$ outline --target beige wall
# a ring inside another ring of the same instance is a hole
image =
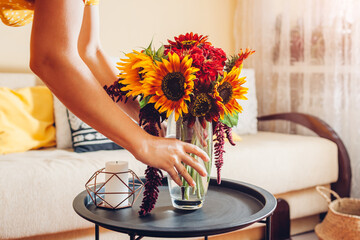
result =
[[[101,15],[101,36],[102,44],[105,50],[109,55],[119,57],[124,52],[147,46],[153,38],[157,47],[162,43],[166,43],[166,39],[182,33],[193,31],[205,35],[209,35],[210,40],[215,46],[223,48],[227,54],[234,54],[233,24],[235,5],[235,0],[102,0],[100,7]],[[18,28],[8,27],[0,22],[0,72],[29,72],[28,64],[29,58],[29,42],[31,29],[31,25]]]

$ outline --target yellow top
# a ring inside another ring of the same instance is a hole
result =
[[[16,27],[23,26],[31,22],[33,18],[34,2],[33,0],[0,0],[0,18],[5,25]],[[82,0],[84,1],[86,5],[95,5],[99,4],[99,0]]]

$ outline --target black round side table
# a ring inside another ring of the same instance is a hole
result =
[[[73,207],[77,214],[95,224],[95,239],[99,239],[99,226],[111,230],[128,234],[131,240],[140,239],[145,236],[152,237],[167,237],[171,238],[182,237],[197,237],[202,236],[206,239],[211,235],[221,234],[237,230],[258,222],[266,224],[266,239],[270,239],[270,234],[271,216],[276,207],[276,200],[274,196],[267,191],[259,187],[247,183],[229,180],[222,180],[221,185],[217,185],[216,179],[211,179],[209,188],[204,205],[201,209],[190,211],[176,209],[172,206],[169,193],[166,179],[163,179],[163,186],[161,186],[158,200],[156,205],[151,214],[145,217],[139,217],[138,213],[141,202],[141,196],[137,201],[132,208],[128,208],[115,210],[96,207],[89,196],[86,191],[81,192],[73,201]]]

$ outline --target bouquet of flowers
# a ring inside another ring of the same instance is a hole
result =
[[[236,99],[246,99],[245,95],[248,89],[242,86],[245,81],[245,77],[239,78],[244,59],[255,52],[248,49],[228,58],[223,50],[215,47],[208,40],[208,36],[189,33],[174,38],[174,40],[168,40],[168,44],[156,49],[151,45],[141,51],[136,51],[126,54],[127,58],[118,63],[118,69],[120,70],[119,79],[114,85],[105,88],[114,101],[122,100],[131,97],[140,99],[140,125],[149,133],[155,135],[159,134],[160,123],[173,114],[176,121],[182,121],[191,127],[197,119],[204,128],[207,122],[213,124],[213,133],[215,137],[215,162],[218,172],[218,183],[220,183],[220,170],[223,164],[224,142],[226,136],[232,144],[231,127],[237,125],[238,115],[243,110]],[[148,166],[145,174],[146,180],[143,202],[139,214],[143,216],[152,211],[158,196],[158,187],[161,183],[162,175],[160,170]]]

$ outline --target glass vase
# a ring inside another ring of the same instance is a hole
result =
[[[209,183],[212,164],[213,152],[213,136],[212,123],[206,121],[205,129],[196,118],[195,124],[191,127],[188,126],[188,122],[184,122],[182,118],[179,118],[176,122],[173,114],[168,118],[167,132],[166,134],[167,138],[175,138],[182,141],[196,145],[207,153],[210,159],[210,162],[205,162],[200,158],[193,154],[189,154],[207,170],[207,176],[203,177],[194,169],[188,165],[183,163],[183,164],[187,171],[196,183],[196,187],[191,187],[181,175],[178,175],[182,181],[182,186],[177,185],[170,175],[167,176],[170,195],[171,197],[172,205],[176,208],[186,210],[193,210],[201,208],[203,206]]]

